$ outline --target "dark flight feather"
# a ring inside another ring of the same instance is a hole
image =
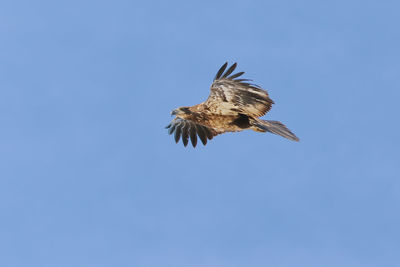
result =
[[[176,127],[176,124],[174,124],[173,126],[172,124],[172,128],[171,126],[168,131],[169,135],[171,135],[174,131]]]
[[[187,146],[189,137],[188,132],[189,124],[185,123],[182,129],[182,141],[185,147]]]
[[[203,126],[201,126],[197,124],[195,124],[197,133],[199,137],[203,144],[204,145],[208,144],[207,143],[207,138],[206,133]]]
[[[228,76],[228,79],[232,79],[233,81],[233,79],[238,77],[244,74],[246,72],[240,72],[238,73],[237,73],[233,75],[232,74],[229,78]]]
[[[181,133],[182,123],[178,123],[178,125],[177,125],[174,137],[175,138],[175,142],[178,143],[180,139],[181,135]]]
[[[228,62],[226,62],[219,70],[216,75],[214,79],[215,80],[219,79],[220,78],[222,74],[225,70],[228,64]]]
[[[193,123],[192,122],[189,129],[190,139],[193,146],[194,147],[196,147],[197,143],[197,138],[195,124]]]
[[[211,131],[206,127],[203,128],[205,131],[208,139],[211,140],[213,139],[213,135]]]
[[[234,81],[238,82],[249,81],[253,81],[250,79],[237,79]],[[243,84],[243,83],[242,82],[242,84]]]
[[[222,77],[223,78],[225,78],[231,74],[235,69],[237,65],[237,63],[234,63],[226,72]]]

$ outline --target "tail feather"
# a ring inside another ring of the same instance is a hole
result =
[[[299,141],[299,138],[286,127],[285,125],[278,121],[274,121],[257,119],[252,122],[252,125],[256,127],[256,130],[263,132],[270,132],[281,136],[294,141]]]

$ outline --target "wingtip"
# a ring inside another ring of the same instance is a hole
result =
[[[225,62],[220,68],[214,78],[214,80],[215,80],[219,79],[224,72],[228,64],[228,62]]]
[[[222,78],[228,78],[229,80],[228,76],[232,74],[232,72],[236,69],[237,65],[236,61],[235,63],[230,66],[227,71],[223,74]]]

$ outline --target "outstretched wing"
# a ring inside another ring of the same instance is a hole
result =
[[[223,115],[235,115],[238,113],[242,113],[254,117],[260,117],[266,114],[270,110],[273,103],[274,103],[269,97],[267,92],[256,85],[248,82],[248,79],[239,79],[237,78],[245,73],[241,72],[231,75],[238,63],[234,63],[225,73],[228,63],[226,62],[218,71],[211,86],[211,91],[209,97],[204,103],[207,108],[213,113]]]
[[[194,148],[197,144],[197,135],[205,146],[207,143],[207,139],[211,140],[215,136],[219,134],[216,131],[208,127],[201,125],[189,120],[182,119],[177,117],[165,128],[169,129],[168,133],[171,135],[173,132],[174,134],[175,141],[177,144],[182,136],[182,141],[185,147],[187,146],[190,137],[191,142]]]

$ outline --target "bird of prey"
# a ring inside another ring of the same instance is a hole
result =
[[[268,132],[273,133],[294,141],[299,141],[298,137],[289,130],[285,125],[278,121],[267,120],[263,120],[259,118],[267,113],[271,108],[274,103],[269,97],[268,93],[259,86],[248,82],[252,80],[237,78],[245,73],[243,72],[232,74],[238,64],[236,62],[226,70],[228,63],[226,62],[219,70],[214,79],[210,89],[210,94],[208,98],[205,102],[189,107],[180,107],[172,111],[171,114],[176,116],[166,128],[167,128],[170,135],[174,133],[175,142],[178,143],[181,137],[184,145],[186,147],[190,138],[193,147],[197,146],[197,135],[204,145],[215,136],[227,132],[236,132],[249,129],[259,132]]]

